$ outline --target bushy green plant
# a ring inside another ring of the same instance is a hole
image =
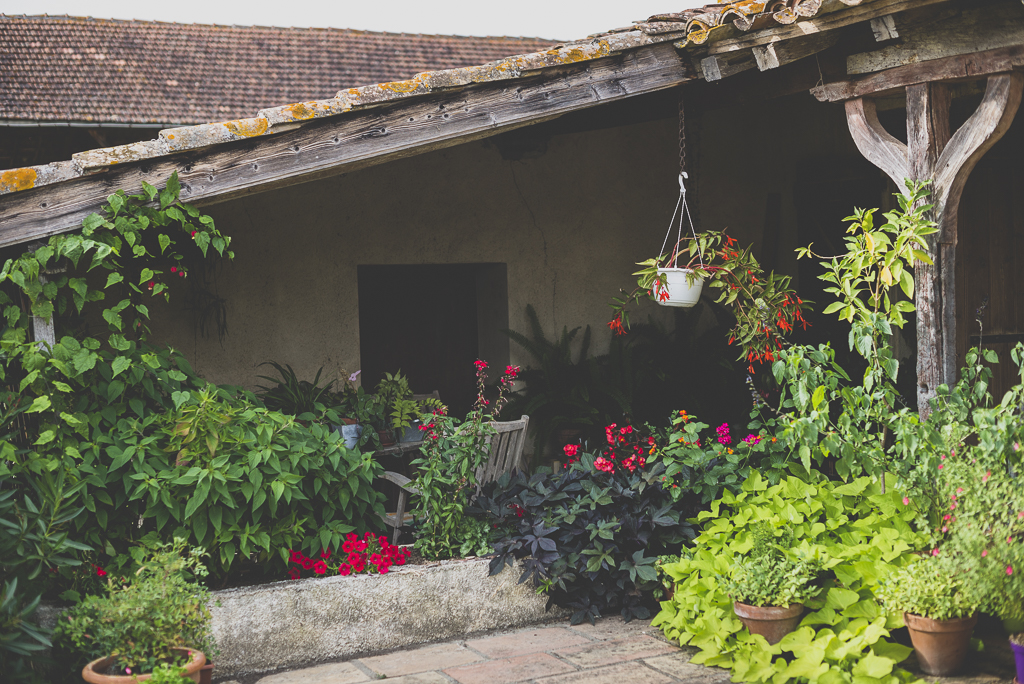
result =
[[[979,608],[979,594],[976,587],[970,586],[966,576],[956,571],[962,566],[947,554],[934,557],[930,556],[900,568],[884,580],[876,591],[876,595],[887,610],[894,612],[912,614],[939,620],[972,616]]]
[[[144,183],[143,195],[111,194],[102,213],[87,217],[80,232],[51,237],[46,245],[8,261],[0,272],[0,307],[7,325],[0,340],[3,358],[0,374],[11,391],[4,397],[0,445],[0,468],[23,493],[46,472],[75,484],[84,512],[66,525],[71,538],[109,559],[126,554],[133,544],[156,530],[165,541],[179,535],[212,551],[212,571],[221,578],[240,557],[261,561],[278,555],[283,568],[288,548],[320,548],[354,528],[376,526],[382,498],[369,485],[379,468],[370,458],[345,450],[330,429],[317,423],[304,428],[291,417],[265,409],[254,395],[236,389],[214,388],[197,376],[180,352],[148,344],[146,322],[155,297],[166,299],[176,284],[189,276],[189,264],[201,267],[214,254],[230,258],[229,239],[214,228],[213,220],[178,199],[178,179],[173,175],[163,191]],[[55,318],[59,338],[50,347],[29,339],[30,315]],[[80,315],[109,329],[101,337],[63,328],[66,319]],[[37,276],[49,270],[45,284]]]
[[[754,606],[779,606],[786,607],[793,603],[804,603],[821,593],[821,587],[815,584],[821,569],[813,559],[791,557],[788,550],[794,540],[794,534],[787,528],[776,531],[766,522],[751,529],[753,541],[752,549],[733,568],[730,575],[722,578],[725,591],[735,601]]]
[[[26,482],[18,483],[10,474],[5,465],[0,464],[0,587],[0,670],[13,682],[41,680],[42,675],[34,668],[33,658],[50,645],[50,630],[40,627],[33,618],[48,576],[62,568],[74,567],[81,564],[74,554],[90,551],[90,547],[74,541],[69,535],[73,520],[85,510],[78,505],[79,492],[84,484],[80,482],[69,486],[62,471],[40,473]]]
[[[610,466],[611,460],[593,453],[579,453],[579,459],[571,463],[560,473],[506,476],[484,488],[476,504],[503,533],[494,546],[496,554],[489,567],[492,576],[518,559],[525,566],[520,582],[530,581],[549,594],[549,603],[573,609],[572,624],[594,619],[615,609],[626,619],[650,617],[647,601],[660,582],[655,565],[659,555],[677,552],[684,541],[692,537],[692,528],[673,507],[672,498],[664,481],[663,464],[646,465],[642,458],[631,465]]]
[[[174,665],[166,663],[161,663],[154,669],[150,678],[148,681],[152,684],[183,684],[192,680],[186,675],[186,667],[179,665]]]
[[[186,660],[173,648],[194,648],[215,656],[216,650],[210,630],[209,592],[200,584],[186,580],[186,573],[199,578],[206,574],[202,559],[203,549],[189,549],[180,538],[171,545],[164,545],[147,558],[141,569],[129,580],[109,580],[107,596],[88,596],[62,616],[55,632],[55,641],[77,655],[82,664],[96,658],[111,657],[115,659],[111,669],[118,674],[151,673],[161,662],[179,666]]]
[[[260,386],[258,395],[268,409],[310,420],[323,415],[334,402],[332,391],[333,381],[321,386],[319,383],[323,368],[318,369],[313,381],[299,380],[291,366],[270,361],[260,365],[271,365],[278,373],[279,377],[257,376],[261,379],[273,383],[269,386]]]
[[[728,490],[698,517],[705,527],[694,543],[692,557],[663,568],[676,582],[675,593],[653,620],[671,640],[700,649],[691,662],[731,669],[733,681],[785,683],[792,680],[826,684],[851,683],[866,675],[891,684],[909,677],[894,670],[895,665],[907,657],[912,649],[885,640],[889,630],[902,624],[900,616],[883,612],[873,592],[889,571],[905,563],[910,552],[925,546],[927,540],[910,526],[918,516],[911,506],[904,505],[890,483],[883,494],[880,484],[865,476],[846,484],[831,482],[818,472],[803,472],[771,485],[755,470],[736,495]],[[811,611],[804,617],[799,628],[775,645],[768,645],[764,638],[747,632],[733,612],[732,601],[720,577],[728,577],[756,543],[756,531],[766,525],[775,532],[786,529],[794,534],[790,552],[815,561],[831,576],[824,579],[822,594],[805,602]]]
[[[476,360],[477,398],[465,421],[458,421],[439,408],[422,416],[424,437],[421,457],[411,462],[417,473],[412,485],[415,491],[413,514],[417,521],[415,548],[424,558],[431,560],[457,557],[468,546],[480,550],[479,527],[467,520],[466,509],[477,489],[477,474],[490,455],[490,438],[496,433],[489,422],[501,412],[508,392],[519,371],[519,367],[507,366],[498,383],[498,397],[492,404],[485,397],[487,362]]]

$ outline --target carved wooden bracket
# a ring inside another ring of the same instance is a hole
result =
[[[950,96],[946,83],[933,81],[906,85],[908,145],[901,142],[884,130],[879,121],[874,101],[865,95],[845,101],[849,128],[857,147],[866,158],[882,170],[903,190],[905,179],[931,182],[932,215],[940,230],[928,249],[934,264],[917,263],[915,267],[918,349],[918,404],[923,416],[928,414],[928,400],[935,396],[935,388],[940,384],[953,384],[956,378],[955,322],[955,274],[958,210],[962,190],[971,172],[979,160],[1008,130],[1019,107],[1024,89],[1024,73],[1010,72],[988,76],[986,92],[979,107],[951,137],[949,125]]]

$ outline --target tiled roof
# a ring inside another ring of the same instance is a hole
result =
[[[337,116],[391,102],[407,100],[447,90],[515,79],[550,68],[588,62],[656,43],[671,42],[678,48],[697,46],[738,33],[771,28],[863,3],[872,4],[875,0],[797,0],[736,0],[672,14],[655,15],[646,21],[556,46],[537,38],[531,53],[524,42],[515,48],[512,43],[529,39],[480,39],[512,42],[502,43],[524,52],[478,65],[421,72],[410,78],[409,73],[418,67],[403,66],[405,80],[368,79],[372,84],[340,89],[333,98],[317,98],[258,110],[253,117],[252,106],[234,121],[220,115],[207,118],[218,122],[161,130],[157,139],[74,154],[73,160],[0,171],[0,196],[75,178],[119,164],[135,162],[227,142],[273,134],[312,119]],[[254,82],[262,87],[266,66],[246,65],[231,77],[248,83],[250,72]],[[298,99],[292,94],[284,96],[275,93],[255,95],[252,99],[264,105]],[[172,71],[161,73],[159,78],[181,81],[182,66],[176,66]],[[474,39],[431,36],[403,36],[433,41]],[[187,27],[171,24],[150,24],[165,27],[171,33]],[[187,43],[187,51],[202,52],[203,47]],[[339,32],[363,36],[383,35],[354,32]],[[0,52],[0,68],[5,67],[4,56]],[[282,29],[253,29],[274,33]],[[117,24],[142,24],[138,22],[109,22]],[[315,71],[305,78],[320,78]],[[403,34],[382,34],[399,38]],[[302,60],[315,59],[304,54]],[[228,27],[224,30],[249,30]]]
[[[11,120],[116,123],[192,124],[249,117],[264,106],[332,98],[340,89],[407,78],[419,72],[483,64],[512,55],[539,51],[557,41],[532,38],[414,35],[350,30],[224,26],[64,17],[0,16],[0,119]]]

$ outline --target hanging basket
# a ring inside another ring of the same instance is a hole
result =
[[[685,268],[660,268],[656,271],[660,277],[663,273],[666,277],[666,283],[665,288],[669,297],[663,301],[660,297],[655,298],[661,306],[684,308],[693,308],[699,300],[703,286],[703,278],[691,278],[692,270]]]

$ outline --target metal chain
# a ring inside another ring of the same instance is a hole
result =
[[[687,166],[686,132],[685,127],[685,115],[684,98],[682,92],[680,94],[678,104],[679,128],[679,163],[680,173],[685,173],[688,171]]]

